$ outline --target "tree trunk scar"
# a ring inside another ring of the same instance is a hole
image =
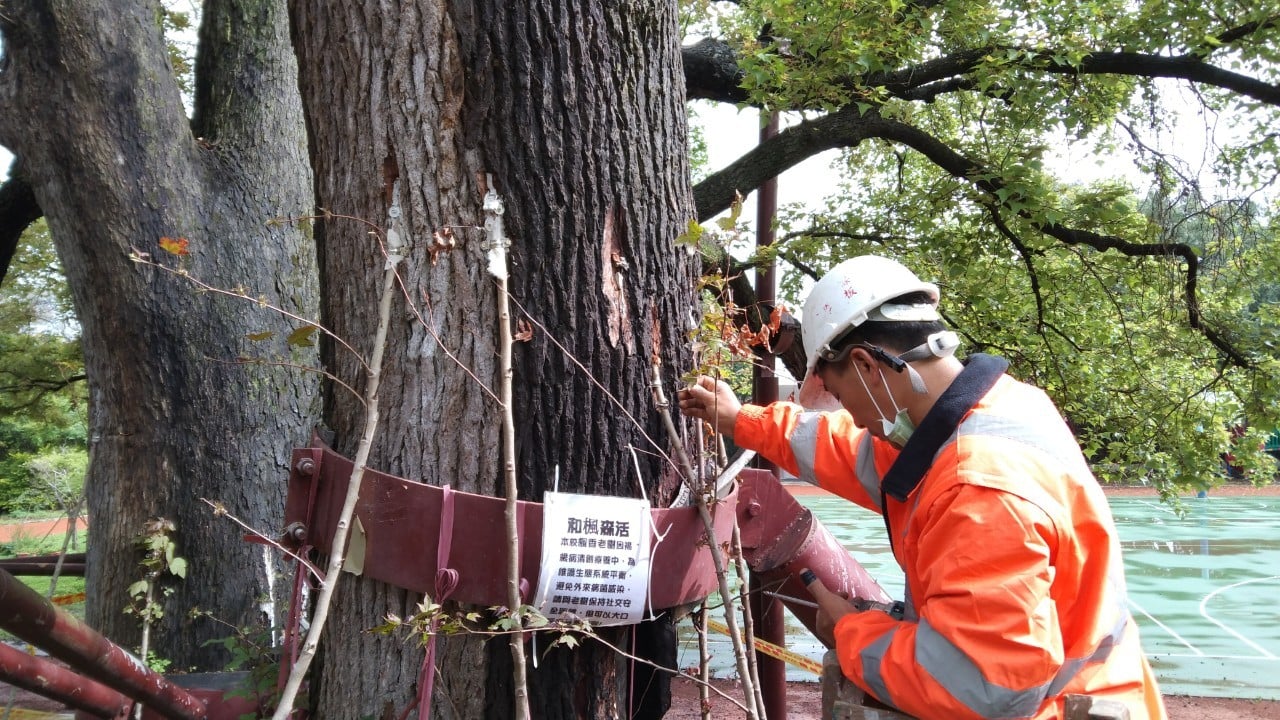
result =
[[[631,323],[631,313],[625,293],[625,276],[628,269],[626,239],[626,226],[617,205],[611,205],[606,213],[602,251],[602,291],[608,303],[607,324],[611,346],[617,347],[620,341],[624,342],[628,353],[635,353],[634,338],[628,330]]]

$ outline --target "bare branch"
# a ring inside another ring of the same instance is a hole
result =
[[[1280,21],[1280,16],[1274,15],[1263,20],[1250,22],[1229,28],[1219,33],[1214,39],[1215,43],[1207,43],[1191,50],[1189,54],[1200,56],[1206,56],[1226,45],[1230,45],[1236,42],[1262,30],[1275,27]]]
[[[1194,250],[1184,243],[1134,243],[1118,237],[1036,220],[1029,211],[1021,210],[1017,214],[1027,220],[1038,230],[1068,245],[1085,245],[1101,252],[1113,250],[1130,257],[1174,257],[1182,260],[1186,268],[1184,295],[1189,327],[1200,332],[1234,364],[1245,369],[1252,365],[1248,358],[1214,329],[1204,325],[1201,315],[1196,292],[1199,260]],[[999,197],[998,192],[1007,187],[1002,180],[989,174],[982,166],[958,153],[937,139],[914,127],[890,121],[891,131],[880,137],[897,141],[915,149],[955,177],[966,180],[994,199]]]
[[[937,166],[954,177],[970,183],[990,197],[997,206],[1006,204],[998,197],[1007,185],[983,166],[958,152],[937,138],[911,125],[883,118],[873,111],[862,115],[855,109],[845,108],[838,112],[795,126],[762,143],[725,169],[709,177],[695,187],[699,221],[705,221],[730,206],[735,192],[754,189],[767,179],[796,164],[815,152],[836,147],[852,147],[869,138],[878,138],[903,144],[916,150]],[[1252,364],[1244,353],[1236,348],[1217,331],[1204,325],[1196,294],[1199,260],[1194,250],[1184,243],[1134,243],[1118,237],[1036,220],[1028,210],[1021,210],[1016,214],[1029,221],[1039,231],[1068,245],[1085,245],[1101,252],[1112,250],[1131,257],[1169,257],[1181,259],[1186,266],[1185,301],[1189,326],[1200,332],[1235,365],[1248,368]],[[745,289],[730,283],[735,297],[755,297],[745,293]]]
[[[977,69],[988,55],[1014,50],[1023,56],[1018,64],[1026,70],[1055,74],[1090,75],[1112,74],[1133,76],[1174,78],[1223,88],[1271,105],[1280,105],[1280,86],[1213,65],[1194,53],[1175,57],[1135,52],[1096,52],[1085,55],[1078,65],[1057,60],[1054,51],[1042,48],[993,45],[962,50],[909,67],[844,78],[836,83],[850,90],[879,87],[902,99],[930,101],[943,93],[973,88],[972,79],[965,77]],[[733,50],[723,41],[705,40],[684,50],[688,97],[738,103],[746,102],[747,98],[739,86],[742,75]]]
[[[745,195],[767,180],[780,174],[811,156],[830,149],[856,146],[862,141],[888,131],[879,129],[885,121],[877,114],[863,116],[857,107],[850,106],[828,115],[793,126],[762,142],[728,166],[706,178],[695,186],[694,193],[698,220],[702,223],[731,206],[737,192]]]

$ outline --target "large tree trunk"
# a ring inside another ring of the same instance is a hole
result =
[[[480,200],[491,182],[506,203],[514,299],[547,328],[517,346],[515,406],[521,498],[539,501],[559,468],[561,490],[635,497],[639,488],[630,445],[637,447],[649,497],[663,501],[673,491],[672,469],[650,454],[666,447],[646,383],[652,357],[662,358],[669,391],[690,358],[684,335],[693,321],[694,262],[672,242],[693,216],[686,155],[686,134],[675,3],[517,2],[486,0],[434,3],[345,0],[323,4],[294,0],[291,7],[312,148],[318,206],[385,227],[398,205],[397,227],[411,245],[388,346],[380,394],[382,422],[370,464],[405,477],[479,493],[501,494],[500,417],[497,390],[495,284],[486,272]],[[398,713],[411,702],[422,656],[405,638],[387,639],[366,633],[389,613],[405,615],[420,598],[346,575],[324,641],[317,705],[321,718]],[[360,222],[329,218],[318,229],[326,320],[366,356],[376,324],[377,295],[383,264],[376,240]],[[531,704],[537,718],[626,717],[627,665],[597,643],[543,657],[531,678]],[[433,711],[440,718],[499,718],[512,713],[511,660],[507,638],[491,641],[446,637]],[[327,397],[326,414],[340,452],[353,455],[364,419],[359,401],[336,390]],[[364,387],[363,369],[345,349],[329,349],[327,366],[351,387]],[[458,247],[433,259],[429,253],[434,231],[454,226]],[[556,346],[553,337],[587,368],[581,369]],[[625,645],[631,640],[614,630],[607,635]]]
[[[90,393],[88,620],[118,642],[136,646],[140,633],[137,619],[123,614],[129,585],[143,576],[132,541],[152,515],[176,521],[178,553],[189,560],[189,574],[163,602],[165,614],[153,634],[155,652],[180,668],[221,666],[223,653],[203,643],[231,633],[214,619],[189,620],[186,611],[198,607],[235,626],[260,622],[278,564],[228,520],[215,519],[201,498],[224,502],[229,511],[267,532],[277,532],[289,449],[304,440],[317,419],[317,381],[309,374],[279,366],[235,364],[238,357],[286,354],[295,363],[314,364],[312,350],[284,347],[292,323],[247,302],[200,293],[179,277],[130,262],[131,252],[144,253],[221,288],[238,288],[305,316],[316,316],[317,292],[314,255],[304,227],[266,224],[273,218],[307,213],[312,204],[305,138],[283,3],[272,0],[209,1],[205,10],[194,130],[188,122],[167,59],[156,2],[18,0],[5,3],[0,18],[7,56],[0,72],[0,141],[19,156],[55,239],[80,318]],[[162,236],[189,239],[191,255],[181,259],[158,249]],[[252,344],[246,334],[273,331],[271,339]]]

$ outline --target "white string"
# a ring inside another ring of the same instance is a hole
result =
[[[648,575],[646,589],[646,609],[649,621],[661,617],[653,614],[652,587],[653,589],[652,574],[654,566],[653,558],[656,554],[657,547],[665,538],[670,531],[670,525],[665,532],[659,532],[650,509],[645,514],[649,528],[658,540],[649,546]],[[642,497],[647,505],[649,504],[638,459],[638,454],[635,447],[629,444],[628,448],[632,454]]]

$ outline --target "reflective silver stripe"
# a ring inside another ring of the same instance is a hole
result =
[[[1041,407],[1023,405],[1018,408],[1020,412],[1017,416],[998,415],[986,410],[970,414],[957,429],[958,435],[973,435],[1009,439],[1038,449],[1060,464],[1064,470],[1081,477],[1089,471],[1077,441],[1052,405]],[[1045,418],[1048,413],[1052,421],[1046,423]]]
[[[1086,665],[1105,662],[1114,648],[1122,641],[1125,632],[1131,619],[1131,615],[1127,609],[1123,609],[1120,613],[1118,622],[1112,629],[1109,634],[1100,641],[1098,647],[1086,657],[1066,660],[1049,686],[1048,696],[1052,697],[1060,693]]]
[[[1021,690],[1013,690],[989,682],[975,663],[961,650],[932,628],[926,620],[921,620],[916,634],[915,651],[917,663],[945,690],[975,713],[985,718],[1000,719],[1024,718],[1033,716],[1045,699],[1048,684]]]
[[[872,504],[878,509],[882,510],[880,492],[881,478],[876,468],[875,463],[873,439],[870,432],[864,432],[859,443],[855,468],[855,472],[857,479],[867,494]]]
[[[798,476],[801,480],[815,485],[819,484],[814,468],[817,441],[822,414],[817,412],[807,412],[799,415],[796,425],[788,439],[799,470]]]
[[[789,443],[799,471],[798,477],[803,481],[820,486],[815,468],[816,452],[823,420],[823,413],[815,412],[801,413],[789,438]],[[876,469],[871,433],[863,433],[857,452],[857,460],[854,470],[857,479],[876,508],[880,506],[879,492],[881,479]]]
[[[1058,695],[1084,667],[1092,663],[1104,662],[1122,638],[1130,618],[1126,610],[1111,632],[1088,657],[1069,660],[1062,665],[1052,681],[1048,684],[1017,691],[988,682],[976,664],[963,652],[923,620],[917,626],[915,649],[917,663],[940,685],[972,711],[986,718],[1023,718],[1033,716],[1046,698]],[[864,649],[860,655],[865,681],[879,700],[893,704],[880,670],[881,663],[897,630],[896,626]]]
[[[880,672],[880,665],[897,630],[896,626],[865,648],[860,655],[863,668],[863,678],[875,697],[882,702],[892,706],[896,706],[891,697]]]

